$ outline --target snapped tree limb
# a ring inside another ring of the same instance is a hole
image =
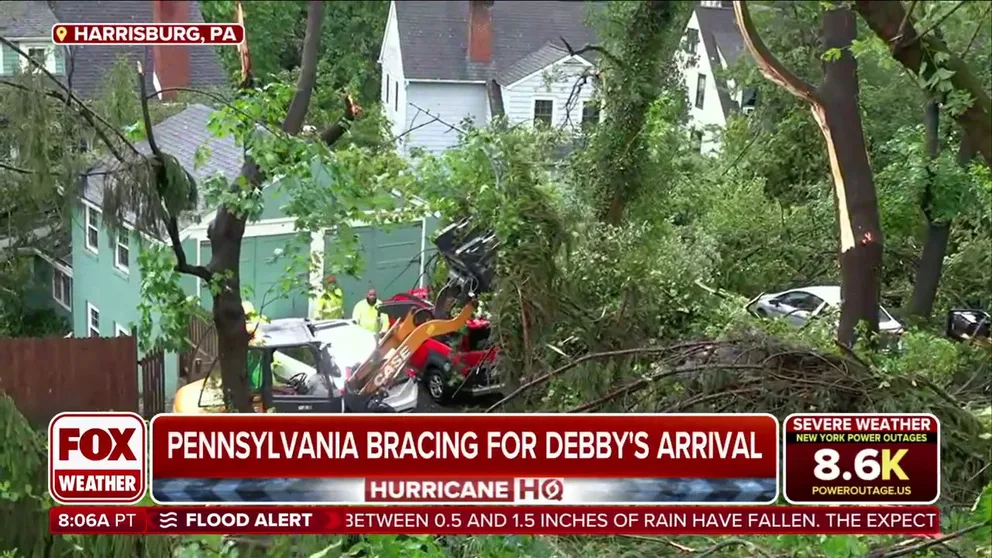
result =
[[[964,60],[950,51],[946,43],[934,33],[918,33],[902,2],[873,2],[865,0],[856,0],[854,4],[854,9],[878,37],[888,44],[893,57],[912,73],[925,81],[931,79],[941,66],[954,73],[948,79],[955,90],[966,94],[973,100],[966,110],[954,116],[964,133],[981,154],[987,165],[992,166],[992,101],[980,82],[971,72]],[[945,55],[947,60],[941,64],[936,63],[933,56],[938,53]]]

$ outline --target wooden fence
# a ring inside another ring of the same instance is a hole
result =
[[[138,411],[138,382],[135,338],[122,336],[111,338],[75,338],[7,339],[0,340],[0,391],[12,397],[21,412],[34,424],[44,424],[61,411]]]
[[[187,329],[186,339],[189,349],[180,355],[180,376],[187,382],[195,381],[207,375],[212,367],[217,366],[216,361],[218,350],[216,330],[212,320],[191,316]]]
[[[165,373],[165,366],[164,353],[160,351],[146,356],[138,362],[142,379],[141,388],[141,411],[144,416],[150,418],[156,414],[166,412]]]

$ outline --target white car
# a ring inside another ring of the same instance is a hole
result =
[[[783,318],[789,322],[801,327],[811,319],[823,313],[827,308],[839,308],[841,303],[841,290],[839,286],[812,286],[759,296],[747,308],[759,316]],[[903,332],[904,326],[896,320],[892,316],[885,308],[879,306],[879,332],[897,335]]]

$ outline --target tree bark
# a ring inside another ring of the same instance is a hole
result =
[[[955,90],[968,94],[973,101],[969,108],[955,118],[968,140],[983,157],[987,165],[992,166],[992,101],[980,82],[970,71],[965,61],[950,51],[945,42],[934,32],[920,37],[901,1],[884,1],[856,0],[853,7],[876,35],[888,44],[893,57],[912,73],[925,80],[930,79],[937,68],[943,67],[953,72],[950,81]],[[948,56],[947,61],[941,64],[935,62],[934,57],[938,52]]]
[[[615,56],[604,56],[604,62],[612,70],[604,80],[604,121],[593,145],[597,153],[596,172],[598,193],[597,216],[601,221],[615,226],[621,224],[628,206],[642,194],[649,179],[643,176],[646,142],[642,135],[648,109],[661,93],[665,67],[658,62],[671,58],[670,48],[677,43],[667,40],[666,33],[683,29],[691,10],[682,8],[678,3],[665,0],[641,0],[631,16],[629,33],[609,46]]]
[[[880,276],[883,248],[881,225],[872,170],[868,159],[860,113],[857,62],[850,51],[850,46],[857,36],[856,17],[849,9],[838,7],[824,11],[822,34],[825,49],[841,49],[840,60],[825,63],[824,80],[819,90],[823,109],[814,108],[813,112],[827,140],[838,201],[841,248],[840,258],[842,302],[838,339],[842,344],[853,345],[857,324],[865,322],[871,332],[878,332]]]
[[[253,412],[247,377],[247,355],[249,339],[240,288],[240,265],[241,247],[247,221],[245,216],[234,213],[222,204],[208,231],[212,253],[208,266],[217,284],[213,292],[213,316],[217,333],[222,382],[229,404],[238,412]],[[323,2],[311,1],[308,8],[308,15],[300,74],[295,93],[282,125],[282,130],[291,135],[298,134],[304,122],[316,77],[317,56],[319,51],[320,31],[323,18]],[[245,184],[254,189],[262,187],[263,177],[261,171],[248,152],[238,180],[233,181],[231,188],[237,190]],[[248,69],[243,68],[243,84],[250,84],[250,57],[245,48],[242,52],[242,64],[248,63]]]
[[[929,171],[921,206],[927,221],[927,227],[923,250],[914,283],[914,287],[907,310],[908,315],[926,318],[931,314],[940,279],[950,231],[950,223],[937,221],[934,217],[931,209],[935,176]],[[930,99],[925,107],[924,116],[925,142],[928,156],[931,161],[939,157],[939,105],[937,99]]]
[[[825,62],[823,83],[817,90],[786,69],[766,47],[755,29],[745,2],[739,0],[735,5],[735,15],[747,46],[763,74],[769,79],[808,103],[825,139],[833,177],[839,230],[842,303],[840,321],[837,333],[838,341],[848,346],[853,345],[857,325],[864,321],[871,332],[877,332],[879,312],[879,277],[883,248],[883,240],[873,176],[867,153],[860,114],[857,63],[849,49],[857,34],[854,13],[837,2],[823,13],[821,34],[825,49],[840,49],[840,59]]]

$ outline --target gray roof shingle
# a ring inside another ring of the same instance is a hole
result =
[[[712,69],[721,68],[720,58],[721,54],[728,65],[733,64],[744,51],[744,44],[743,37],[736,25],[733,8],[696,7],[695,11],[699,24],[701,37],[710,60]],[[737,102],[731,98],[725,79],[715,70],[714,78],[722,111],[725,116],[738,109]]]
[[[32,0],[30,1],[6,1],[0,2],[0,35],[10,39],[50,37],[52,27],[58,22],[45,1]]]
[[[562,36],[576,49],[587,43],[595,42],[595,30],[585,23],[588,14],[599,2],[567,1],[535,1],[505,0],[497,1],[492,5],[493,45],[492,62],[487,64],[470,62],[467,57],[469,1],[428,1],[404,0],[395,2],[404,74],[406,79],[481,81],[493,79],[525,57],[537,51],[550,42],[559,43]]]
[[[240,172],[244,159],[243,150],[237,145],[233,136],[214,137],[207,129],[210,117],[215,110],[202,104],[192,104],[181,112],[161,122],[153,127],[155,141],[163,152],[175,156],[179,161],[196,179],[198,184],[219,172],[230,182],[234,180]],[[82,196],[87,200],[102,207],[105,176],[98,173],[114,168],[114,164],[108,159],[93,169],[84,181]],[[206,147],[210,155],[199,167],[195,169],[195,153],[201,145]],[[134,144],[140,153],[150,154],[150,149],[146,140]],[[201,197],[200,212],[205,211]]]
[[[84,98],[91,99],[99,96],[106,76],[121,56],[134,61],[141,61],[145,64],[148,89],[153,90],[151,80],[154,64],[149,47],[134,45],[78,45],[70,47],[73,62],[71,66],[73,89]],[[145,23],[153,21],[153,2],[146,0],[57,0],[52,2],[55,17],[59,22],[74,23]],[[190,87],[197,88],[222,87],[229,81],[220,63],[214,46],[188,46],[190,57]],[[196,23],[204,22],[197,1],[191,1],[186,3],[189,9],[189,21]],[[70,64],[67,60],[66,71],[70,72]],[[43,36],[49,36],[51,25]]]
[[[508,86],[560,60],[568,55],[568,51],[562,46],[550,42],[522,58],[497,75],[496,80],[500,85]]]

